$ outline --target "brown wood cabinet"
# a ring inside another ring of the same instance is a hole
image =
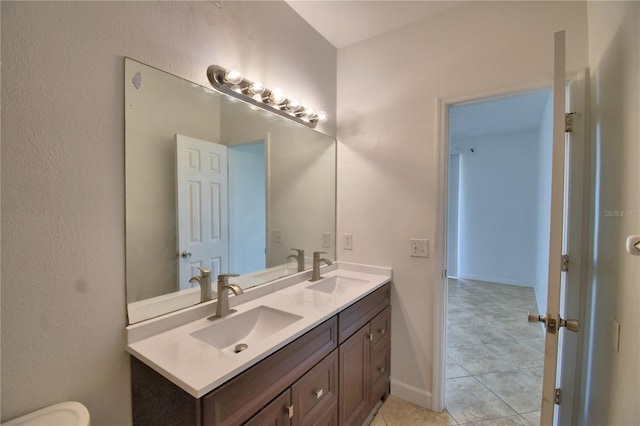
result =
[[[386,398],[389,391],[390,344],[390,306],[376,315],[370,322],[364,325],[339,346],[340,374],[339,425],[361,425],[380,399]]]
[[[386,397],[389,391],[390,331],[390,284],[386,284],[284,347],[201,398],[194,398],[134,357],[131,357],[133,416],[133,425],[195,425],[199,426],[222,425],[280,426],[291,425],[361,425],[380,399]]]

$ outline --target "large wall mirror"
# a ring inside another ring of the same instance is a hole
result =
[[[309,267],[313,250],[327,252],[326,257],[335,259],[336,144],[334,138],[244,103],[207,88],[125,57],[126,278],[129,324],[199,303],[200,289],[189,284],[189,278],[199,274],[199,265],[211,270],[214,290],[216,277],[221,273],[237,273],[242,275],[231,281],[246,289],[298,271],[298,263],[291,256],[297,248],[305,251],[305,268]]]

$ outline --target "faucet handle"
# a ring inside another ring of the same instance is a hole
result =
[[[318,258],[323,254],[327,254],[327,252],[318,251],[314,251],[313,254],[314,258]]]
[[[212,271],[208,269],[200,266],[198,268],[200,271],[202,276],[205,277],[210,276],[211,272]]]
[[[229,273],[225,273],[223,274],[219,274],[218,277],[218,281],[227,282],[228,282],[228,278],[232,277],[236,277],[240,276],[239,274]]]
[[[298,255],[302,255],[304,254],[304,250],[303,249],[291,248],[291,250],[293,250],[297,251]]]

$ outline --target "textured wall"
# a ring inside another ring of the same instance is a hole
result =
[[[577,70],[587,65],[586,5],[581,2],[472,2],[444,11],[438,15],[397,30],[339,50],[338,55],[338,112],[339,116],[338,179],[338,241],[343,233],[353,234],[353,251],[338,250],[338,258],[342,260],[391,266],[394,270],[392,368],[392,391],[427,407],[431,406],[433,356],[433,289],[441,283],[439,266],[430,259],[410,258],[409,253],[409,237],[430,238],[433,252],[444,243],[435,239],[437,213],[436,136],[436,97],[470,96],[481,92],[520,85],[549,76],[552,71],[553,33],[564,28],[567,32],[568,69]]]
[[[222,10],[211,2],[2,2],[2,258],[2,421],[62,400],[77,399],[90,409],[93,425],[122,425],[130,423],[129,365],[125,347],[124,185],[123,56],[128,56],[205,85],[205,68],[212,63],[235,68],[270,87],[280,86],[329,113],[331,120],[320,129],[335,135],[336,51],[283,2],[224,2]]]

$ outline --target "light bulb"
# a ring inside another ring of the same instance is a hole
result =
[[[261,95],[265,90],[264,86],[261,83],[257,82],[252,82],[249,87],[249,92],[255,95]]]
[[[243,78],[239,71],[234,70],[230,70],[225,73],[224,77],[224,81],[228,83],[236,85],[243,81]]]
[[[327,113],[324,111],[319,111],[317,114],[317,120],[321,123],[323,123],[327,121],[328,119]]]
[[[302,107],[301,101],[297,98],[292,98],[290,99],[289,99],[286,105],[287,110],[292,111],[290,112],[295,112],[299,111]]]
[[[314,116],[315,114],[315,109],[312,107],[305,107],[304,110],[304,115],[310,118]]]
[[[269,96],[269,101],[277,105],[278,105],[282,104],[285,100],[287,98],[285,98],[283,90],[279,88],[274,88],[271,92]]]

